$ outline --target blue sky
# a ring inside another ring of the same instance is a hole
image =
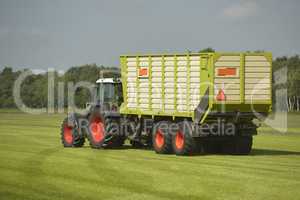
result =
[[[219,51],[231,51],[264,50],[273,52],[274,56],[291,55],[299,54],[300,48],[299,32],[300,28],[300,1],[294,0],[281,1],[277,0],[190,0],[187,1],[171,0],[160,1],[156,0],[109,0],[105,1],[95,0],[29,0],[25,1],[19,0],[0,0],[0,67],[11,66],[17,69],[24,68],[41,69],[54,68],[58,70],[65,70],[69,67],[89,63],[93,63],[114,66],[119,64],[119,54],[175,52],[197,51],[203,48],[212,47]]]

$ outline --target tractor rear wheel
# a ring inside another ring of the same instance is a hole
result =
[[[185,122],[179,122],[178,125],[178,129],[174,135],[173,133],[172,142],[173,149],[176,155],[190,155],[195,151],[195,147],[196,147],[194,139],[192,136],[192,127],[190,122],[189,122],[183,121]]]
[[[93,148],[101,148],[105,140],[105,126],[102,117],[99,115],[91,115],[89,118],[89,132],[88,137],[90,145]]]
[[[154,124],[154,126],[152,136],[152,141],[153,147],[156,153],[163,154],[168,154],[172,152],[172,138],[171,134],[169,130],[170,124],[170,122],[166,121],[161,121],[159,122]]]
[[[117,148],[123,146],[123,145],[126,138],[127,137],[121,136],[120,131],[120,123],[118,118],[113,118],[107,117],[105,120],[105,128],[106,136],[103,145],[104,148]]]
[[[69,125],[68,122],[68,117],[64,119],[62,124],[61,127],[61,140],[64,147],[82,147],[84,144],[85,140],[84,136],[79,134],[79,129]]]
[[[120,147],[123,145],[126,138],[125,137],[120,135],[120,126],[119,119],[115,118],[113,118],[107,117],[104,121],[102,116],[98,114],[94,114],[96,115],[91,116],[89,120],[90,121],[88,139],[89,137],[90,146],[93,148],[113,148]]]

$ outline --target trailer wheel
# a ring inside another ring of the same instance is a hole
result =
[[[194,139],[192,136],[192,127],[190,122],[187,122],[186,121],[178,123],[178,129],[174,135],[173,133],[172,139],[172,143],[173,149],[176,155],[191,155],[194,151],[196,146],[195,143]]]
[[[251,136],[238,136],[236,139],[236,154],[241,155],[246,155],[250,154],[252,147],[253,141],[253,137]]]
[[[253,140],[252,136],[233,136],[235,137],[227,138],[223,141],[222,148],[222,153],[226,154],[239,155],[247,155],[251,152],[252,146],[252,140]]]
[[[163,154],[173,153],[172,152],[172,137],[170,131],[169,133],[170,122],[166,121],[162,121],[155,124],[154,127],[152,135],[152,141],[153,147],[156,153]]]
[[[68,124],[68,117],[64,119],[62,124],[61,127],[61,140],[64,147],[82,147],[84,144],[85,140],[84,136],[80,136],[79,134],[79,130],[73,127]]]
[[[89,132],[88,137],[90,145],[93,148],[101,148],[103,143],[104,143],[105,137],[105,126],[102,119],[99,115],[93,115],[89,117]]]
[[[220,141],[217,141],[213,138],[208,138],[210,139],[206,139],[203,143],[203,149],[204,153],[209,154],[217,154],[221,153],[223,149],[221,149]]]
[[[236,137],[227,137],[229,138],[225,138],[222,142],[221,147],[221,153],[224,154],[236,154],[237,149],[236,144],[237,144],[236,139]]]

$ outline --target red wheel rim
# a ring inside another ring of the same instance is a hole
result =
[[[164,136],[161,130],[159,128],[156,132],[155,138],[155,142],[157,147],[160,148],[164,145]]]
[[[176,134],[175,140],[175,144],[177,149],[182,149],[184,145],[184,136],[181,131],[178,131]]]
[[[100,118],[95,118],[95,120],[94,118],[90,124],[91,135],[92,135],[94,142],[99,143],[97,142],[101,142],[104,138],[104,125]]]
[[[72,127],[65,125],[64,128],[64,139],[66,143],[71,144],[72,144],[73,140],[73,138]]]

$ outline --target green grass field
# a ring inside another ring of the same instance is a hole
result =
[[[263,127],[258,136],[254,137],[254,148],[250,156],[204,155],[186,157],[180,157],[173,155],[157,155],[153,151],[128,148],[116,150],[95,150],[86,145],[82,148],[63,148],[60,142],[59,131],[61,121],[65,115],[31,115],[7,111],[0,111],[0,199],[50,199],[123,199],[178,199],[182,200],[189,199],[264,199],[300,199],[300,115],[294,114],[289,115],[289,134],[273,134],[271,129]]]

